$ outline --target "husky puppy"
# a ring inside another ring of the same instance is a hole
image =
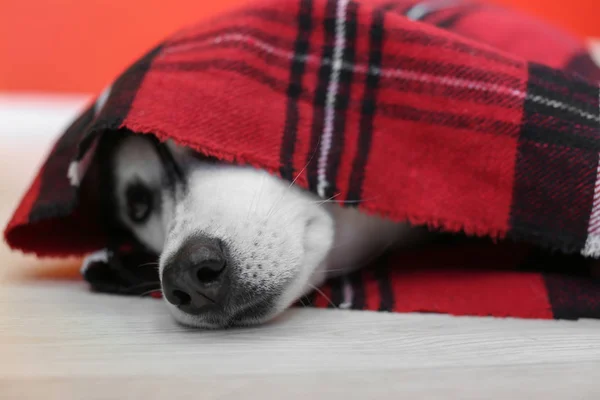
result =
[[[204,158],[192,151],[169,142],[161,144],[149,135],[128,135],[114,143],[108,156],[111,174],[112,212],[122,227],[130,232],[147,248],[159,255],[159,275],[166,304],[177,321],[185,325],[204,328],[216,328],[263,323],[275,317],[304,295],[312,291],[327,278],[350,272],[365,265],[393,245],[408,245],[421,240],[423,232],[411,227],[364,214],[351,207],[341,207],[335,199],[324,200],[267,172],[250,167],[228,164]]]

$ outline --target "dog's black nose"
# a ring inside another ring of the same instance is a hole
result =
[[[199,314],[213,307],[221,305],[229,289],[229,281],[227,271],[227,259],[224,252],[223,245],[218,239],[203,237],[195,237],[187,241],[165,265],[162,276],[162,286],[164,295],[167,301],[187,313],[194,314]]]

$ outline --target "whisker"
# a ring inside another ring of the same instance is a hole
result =
[[[319,149],[320,141],[320,137],[317,142],[314,150],[309,159],[303,168],[299,172],[284,192],[282,196],[272,205],[266,217],[267,221],[270,217],[272,212],[276,205],[277,205],[282,201],[299,178],[309,165],[313,159]]]
[[[330,199],[320,202],[314,202],[317,204],[330,203],[349,204],[357,204],[363,202],[363,200],[328,200]]]
[[[150,295],[152,295],[154,293],[162,292],[162,289],[158,288],[154,288],[156,289],[151,289],[147,291],[142,293],[138,296],[143,297]]]
[[[256,209],[260,203],[260,201],[262,197],[264,183],[266,179],[266,176],[263,174],[261,178],[261,183],[258,192],[258,200],[254,206],[254,211],[252,212],[256,212]]]
[[[158,279],[155,281],[150,281],[143,283],[141,283],[132,287],[133,289],[142,290],[142,289],[153,290],[161,289],[160,282]]]
[[[248,208],[248,211],[246,220],[250,220],[250,216],[255,210],[255,204],[258,197],[262,190],[262,187],[264,183],[264,175],[261,180],[261,183],[259,187],[254,193],[252,200]]]
[[[295,204],[282,204],[278,209],[274,210],[270,216],[271,217],[277,216],[281,214],[282,212],[291,211],[297,208],[297,205]]]
[[[338,193],[338,194],[326,200],[319,201],[315,201],[313,204],[335,203],[346,204],[357,204],[373,200],[379,198],[379,196],[374,197],[366,199],[356,200],[334,200],[332,199],[336,197],[341,193]]]
[[[289,186],[286,189],[280,198],[274,203],[273,204],[269,210],[266,216],[266,220],[268,220],[272,214],[272,213],[274,209],[286,196],[287,195],[294,184],[300,176],[301,173],[299,173]]]
[[[137,268],[139,268],[149,266],[159,266],[159,263],[157,262],[148,262],[150,263],[146,263],[138,265]]]
[[[307,283],[309,287],[316,291],[328,301],[328,303],[334,307],[334,308],[338,309],[338,308],[333,302],[324,292],[314,285]]]
[[[346,272],[349,274],[355,270],[351,270],[344,268],[337,268],[335,269],[329,269],[325,272],[329,273]]]
[[[312,203],[315,204],[320,205],[325,203],[332,202],[333,202],[333,199],[339,196],[342,193],[338,193],[334,195],[327,199],[314,202]]]
[[[304,296],[303,296],[299,298],[299,300],[303,307],[307,307],[307,306],[303,300]]]

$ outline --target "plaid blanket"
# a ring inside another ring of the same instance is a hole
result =
[[[600,251],[600,134],[599,90],[600,72],[581,41],[544,23],[508,10],[479,3],[441,0],[419,2],[412,0],[255,0],[239,10],[182,30],[149,51],[121,75],[89,106],[59,139],[17,209],[4,234],[10,247],[42,256],[89,255],[82,271],[95,290],[136,295],[157,288],[156,269],[143,264],[155,256],[142,253],[131,239],[116,243],[98,211],[99,173],[93,166],[98,137],[132,132],[156,135],[160,139],[171,139],[207,155],[227,161],[254,165],[295,183],[325,198],[335,197],[348,205],[395,220],[424,224],[450,235],[426,248],[386,255],[371,267],[327,283],[321,292],[301,300],[304,305],[373,310],[568,319],[600,316],[600,282],[594,271]]]

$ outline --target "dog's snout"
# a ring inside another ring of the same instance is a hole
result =
[[[227,259],[221,242],[217,239],[202,237],[195,237],[187,241],[165,265],[162,277],[162,284],[165,297],[168,302],[178,307],[183,311],[192,314],[199,314],[212,306],[217,306],[221,305],[229,289],[229,280],[227,274]]]

